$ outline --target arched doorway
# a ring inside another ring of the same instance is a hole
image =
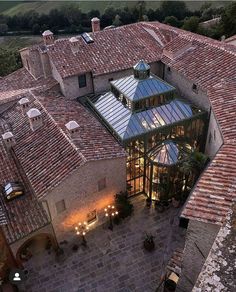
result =
[[[38,254],[44,250],[48,250],[52,249],[55,250],[59,247],[58,246],[56,239],[51,234],[47,233],[39,233],[30,238],[23,243],[18,250],[16,255],[16,259],[18,263],[22,263],[27,261],[31,259],[33,256]]]

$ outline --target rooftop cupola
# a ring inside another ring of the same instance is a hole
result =
[[[45,46],[46,45],[50,45],[54,43],[54,34],[49,30],[47,30],[42,33],[42,34]]]
[[[141,60],[133,67],[134,73],[134,77],[138,79],[146,79],[150,77],[150,66],[142,60]]]
[[[22,114],[23,114],[27,113],[25,112],[28,111],[29,107],[29,103],[30,103],[29,99],[25,97],[24,97],[19,100],[19,104],[21,108]]]
[[[91,19],[92,31],[93,33],[96,32],[100,31],[100,19],[96,17],[95,17]]]
[[[80,126],[79,125],[77,122],[72,120],[73,121],[70,121],[66,124],[65,125],[67,129],[69,136],[70,134],[71,139],[73,139],[77,137],[78,137],[77,133]]]
[[[40,111],[36,108],[31,108],[27,113],[28,119],[29,117],[30,126],[32,130],[33,131],[37,130],[39,128],[43,125],[42,115]]]
[[[2,138],[4,142],[4,143],[8,149],[9,149],[16,144],[16,143],[13,133],[9,131],[10,132],[5,132],[2,136]]]

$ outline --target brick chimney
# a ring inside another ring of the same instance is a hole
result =
[[[24,97],[20,99],[19,102],[20,107],[23,115],[28,111],[29,107],[29,99]]]
[[[70,121],[66,124],[64,125],[66,126],[69,136],[70,134],[71,139],[77,138],[78,137],[77,133],[79,128],[79,124],[75,121]]]
[[[95,17],[91,19],[92,31],[93,33],[96,32],[100,31],[100,19],[96,17]]]
[[[13,133],[9,131],[10,132],[5,132],[2,136],[2,138],[4,142],[4,143],[8,149],[9,149],[16,144],[16,143]]]
[[[36,108],[31,108],[27,113],[28,119],[29,117],[30,126],[32,130],[33,131],[37,130],[39,128],[43,125],[42,115],[40,111]]]
[[[71,49],[73,53],[74,51],[74,53],[77,52],[79,49],[79,40],[75,37],[71,37],[69,40]]]
[[[42,34],[45,46],[46,45],[50,45],[54,43],[54,34],[49,30],[47,30],[42,33]]]

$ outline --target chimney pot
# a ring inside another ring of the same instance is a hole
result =
[[[16,144],[16,143],[13,133],[9,131],[10,132],[5,132],[2,136],[2,138],[7,148],[9,149]]]
[[[95,17],[91,19],[92,31],[93,33],[96,32],[100,31],[100,19],[96,17]]]
[[[29,99],[25,97],[24,97],[19,100],[19,104],[21,108],[22,114],[24,115],[28,109],[29,105]]]
[[[78,128],[80,127],[78,123],[75,121],[70,121],[66,124],[65,125],[69,134],[72,140],[73,139],[77,137]]]
[[[32,130],[33,131],[37,130],[39,128],[43,125],[42,115],[40,111],[36,108],[34,108],[30,109],[27,113],[28,119],[29,117],[30,126]]]
[[[46,45],[50,45],[54,43],[54,34],[49,30],[47,30],[42,33],[42,34],[45,46]]]

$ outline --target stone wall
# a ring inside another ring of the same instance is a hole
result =
[[[206,93],[199,88],[198,88],[197,92],[192,89],[194,82],[189,80],[186,78],[181,74],[172,68],[171,67],[171,71],[168,71],[168,67],[166,65],[165,67],[165,75],[164,73],[165,78],[164,79],[172,85],[176,87],[177,90],[180,95],[181,96],[187,99],[199,107],[208,111],[210,110],[210,103]]]
[[[54,234],[53,228],[51,224],[49,222],[49,224],[31,233],[25,237],[24,237],[19,240],[18,240],[14,243],[10,244],[10,247],[15,258],[18,251],[26,242],[27,241],[31,239],[39,234],[49,234],[53,237],[55,237]]]
[[[223,139],[221,134],[220,129],[213,112],[211,111],[209,123],[208,132],[206,143],[205,152],[210,158],[213,158],[216,154],[223,143]]]
[[[126,157],[113,159],[89,162],[82,166],[67,178],[57,187],[50,193],[48,194],[46,198],[55,231],[58,239],[61,240],[70,238],[70,236],[74,236],[74,226],[80,221],[85,221],[89,212],[96,210],[97,212],[98,220],[97,224],[101,223],[104,216],[104,208],[114,200],[114,195],[117,193],[126,189]],[[56,203],[64,199],[66,209],[61,213],[57,215]],[[104,178],[106,178],[106,187],[100,191],[98,189],[98,182]]]
[[[52,75],[52,71],[50,63],[48,54],[45,52],[44,52],[40,54],[41,60],[43,71],[44,77],[46,78]]]
[[[183,258],[182,269],[180,279],[177,286],[176,292],[188,292],[192,291],[192,289],[196,281],[204,263],[209,253],[217,234],[219,233],[220,226],[213,224],[206,223],[192,220],[190,219],[187,232],[185,245]]]
[[[117,79],[125,77],[133,74],[133,68],[130,68],[130,69],[119,71],[94,77],[94,92],[97,93],[106,91],[110,90],[109,78],[110,79],[117,80]],[[161,76],[161,69],[160,64],[159,62],[155,62],[151,64],[150,65],[151,69],[151,73],[152,73],[158,76]]]

